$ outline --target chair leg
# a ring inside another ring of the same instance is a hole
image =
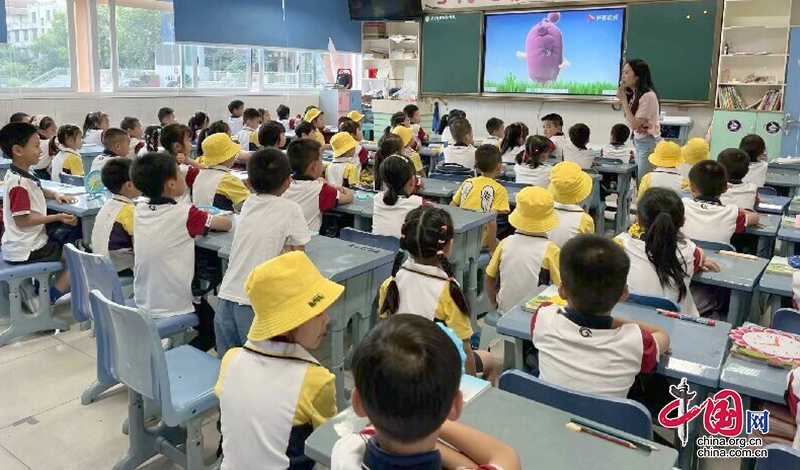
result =
[[[53,317],[49,296],[49,274],[44,273],[36,277],[40,284],[39,295],[40,306],[38,311],[32,315],[23,311],[20,291],[23,279],[11,279],[7,281],[9,289],[9,306],[11,321],[10,326],[0,334],[0,346],[7,344],[14,340],[32,333],[51,330],[60,330],[65,331],[70,328],[64,321]]]
[[[204,459],[204,438],[202,432],[202,415],[191,420],[187,424],[186,451],[187,465],[186,470],[201,470],[205,468]]]
[[[81,403],[84,405],[88,405],[92,403],[103,393],[115,385],[115,384],[108,385],[95,380],[92,384],[85,389],[81,396]]]
[[[125,456],[114,466],[114,470],[133,470],[137,468],[145,462],[157,454],[154,438],[148,432],[144,424],[144,411],[143,396],[129,389],[128,411],[129,433],[129,449]]]

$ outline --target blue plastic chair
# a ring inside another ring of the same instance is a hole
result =
[[[694,239],[691,240],[699,247],[704,250],[717,251],[725,250],[730,251],[736,252],[736,249],[733,245],[726,243],[709,241]]]
[[[800,335],[800,311],[788,308],[782,308],[773,313],[771,324],[771,328],[795,334]]]
[[[519,189],[523,189],[531,185],[528,184],[520,183],[518,183],[511,181],[502,181],[501,183],[504,187],[509,188]]]
[[[630,293],[628,297],[627,302],[640,305],[676,312],[680,312],[680,307],[671,300],[661,297],[641,295]]]
[[[204,446],[202,430],[203,420],[218,407],[218,400],[213,391],[220,369],[220,360],[187,345],[166,351],[162,348],[161,339],[154,321],[146,313],[111,302],[95,289],[90,295],[92,310],[108,330],[110,370],[114,379],[128,387],[129,449],[127,453],[113,468],[122,470],[135,469],[154,456],[162,454],[189,470],[205,469],[203,458]],[[160,407],[161,420],[157,426],[145,426],[144,399],[150,400]],[[178,448],[174,442],[185,441],[185,451]],[[210,468],[218,468],[222,460],[217,460]]]
[[[772,196],[777,196],[778,194],[777,189],[773,187],[769,186],[758,187],[757,191],[759,195]]]
[[[536,377],[519,371],[511,370],[502,374],[499,380],[499,388],[510,393],[556,408],[599,423],[652,441],[652,419],[648,410],[641,404],[632,400],[584,393],[578,392],[547,383]]]
[[[59,176],[61,183],[75,186],[79,186],[83,187],[85,183],[84,176],[78,175],[72,175],[64,173],[61,173]]]
[[[768,451],[768,457],[763,459],[756,459],[756,470],[783,470],[800,468],[800,450],[795,449],[784,445],[774,444],[770,444],[765,447]]]

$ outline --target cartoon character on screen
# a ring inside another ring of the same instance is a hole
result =
[[[563,40],[561,31],[556,24],[560,19],[560,13],[552,12],[545,18],[531,29],[527,36],[525,52],[517,51],[517,57],[527,61],[528,74],[531,80],[540,83],[545,83],[557,80],[560,71],[571,64],[563,58]]]

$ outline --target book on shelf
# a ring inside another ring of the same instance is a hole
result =
[[[748,109],[747,105],[736,87],[728,85],[720,87],[718,95],[718,107],[723,109],[740,110]]]

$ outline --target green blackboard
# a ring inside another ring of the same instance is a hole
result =
[[[627,8],[627,36],[626,59],[644,59],[650,66],[655,86],[661,100],[674,101],[710,101],[711,82],[713,74],[717,16],[717,0],[705,0],[630,4]]]
[[[483,17],[482,12],[468,13],[440,14],[425,16],[422,23],[422,73],[421,93],[426,94],[480,94],[481,64]]]

